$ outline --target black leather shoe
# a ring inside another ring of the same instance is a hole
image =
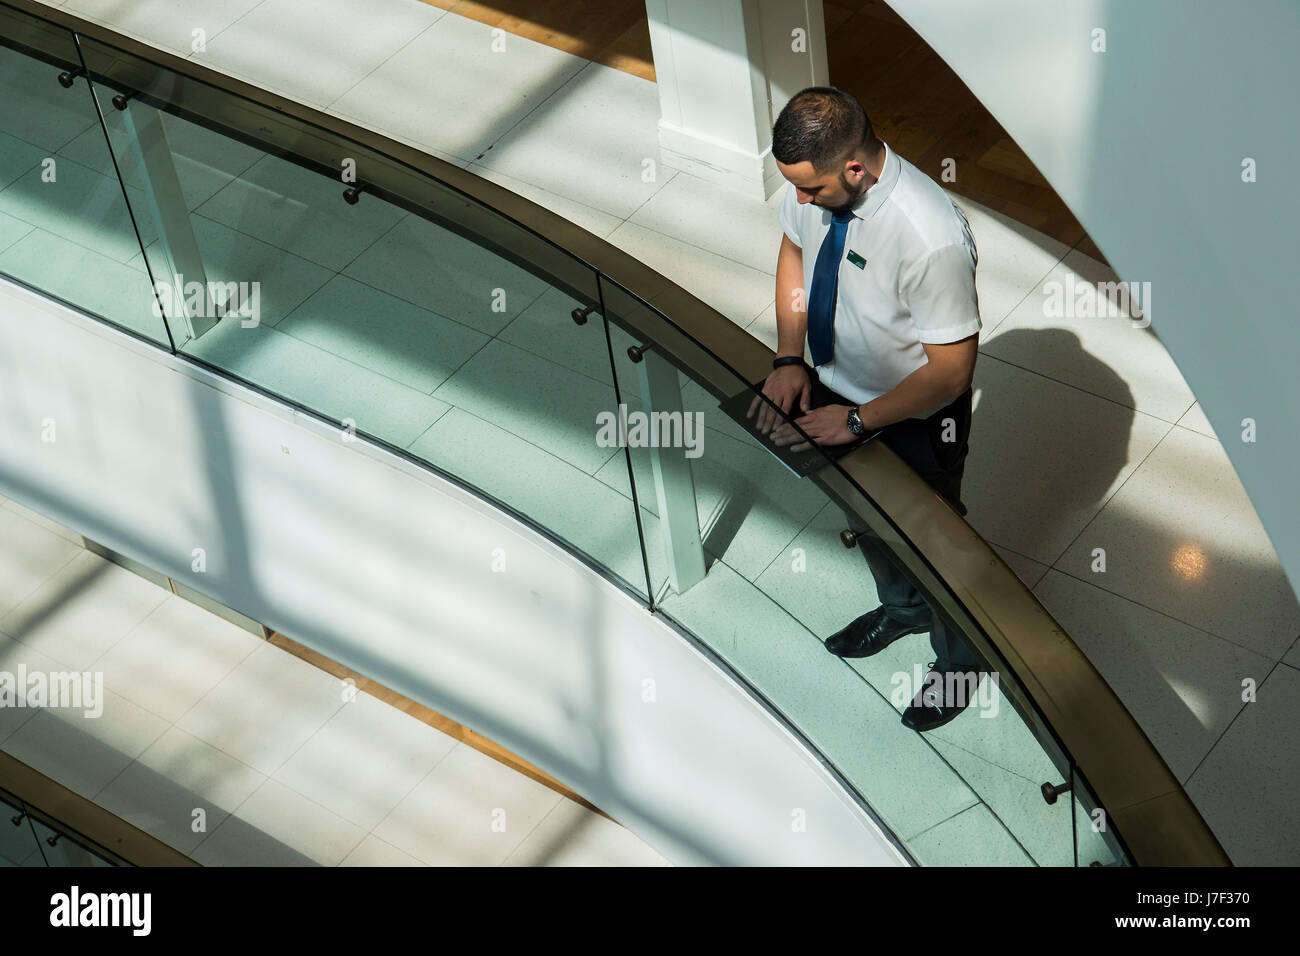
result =
[[[858,618],[841,630],[825,640],[825,646],[831,653],[844,658],[861,658],[875,655],[900,638],[909,634],[927,632],[931,626],[929,621],[916,624],[906,624],[890,618],[883,605]]]
[[[923,733],[945,725],[954,719],[976,700],[979,681],[984,673],[979,668],[942,670],[935,669],[936,662],[929,662],[930,671],[920,690],[902,714],[902,723],[909,728]]]

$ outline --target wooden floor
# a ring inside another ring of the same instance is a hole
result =
[[[941,182],[942,161],[954,158],[957,181],[942,184],[954,191],[1101,259],[1101,254],[1072,214],[1019,147],[942,59],[882,0],[823,0],[827,35],[830,83],[858,96],[880,137],[916,166]],[[652,81],[655,76],[644,0],[423,0],[427,3]]]
[[[357,689],[379,699],[552,789],[579,804],[608,818],[603,812],[537,768],[478,733],[352,670],[277,632],[271,632],[270,642],[341,680],[352,678]]]
[[[422,0],[431,5],[503,29],[509,34],[520,36],[653,81],[655,77],[651,53],[649,29],[644,0],[480,0]]]

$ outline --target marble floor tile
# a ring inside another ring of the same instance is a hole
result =
[[[982,337],[981,350],[989,355],[1171,423],[1179,421],[1195,399],[1158,336],[1151,318],[1133,319],[1131,311],[1114,307],[1115,314],[1093,315],[1092,311],[1112,308],[1110,300],[1097,290],[1101,285],[1119,282],[1112,269],[1078,252],[1070,252],[992,332]],[[1086,289],[1084,305],[1096,304],[1097,308],[1082,315],[1077,295],[1071,297],[1070,290]],[[1159,316],[1166,322],[1177,322],[1177,316]]]
[[[510,129],[497,135],[483,157],[474,157],[479,164],[577,202],[584,203],[623,220],[674,178],[675,171],[661,163],[658,142],[659,94],[653,82],[579,59],[564,83]],[[528,42],[512,38],[511,43]]]
[[[961,496],[968,509],[967,521],[985,537],[1042,564],[1052,565],[1172,426],[1125,407],[986,356],[978,362],[974,377],[979,402],[974,412]]]
[[[1295,756],[1300,745],[1296,732],[1300,722],[1300,672],[1279,665],[1259,687],[1257,702],[1247,705],[1187,784],[1188,793],[1236,866],[1294,866],[1300,855],[1300,828],[1290,824],[1295,818],[1295,796],[1300,779]]]
[[[209,39],[205,50],[195,52],[191,58],[204,65],[250,81],[264,88],[286,92],[297,100],[321,109],[336,100],[443,15],[444,11],[416,0],[387,0],[380,15],[359,9],[354,0],[263,0]]]
[[[456,739],[365,693],[358,693],[333,715],[272,777],[366,831],[373,829],[456,745]]]
[[[189,854],[265,781],[265,775],[173,726],[167,730],[94,797],[97,804],[181,852]]]
[[[1066,573],[1251,650],[1271,660],[1278,660],[1300,632],[1300,607],[1265,532],[1222,447],[1214,440],[1183,428],[1174,428],[1089,524],[1054,566]],[[1105,549],[1105,573],[1093,572],[1095,549]]]
[[[443,759],[373,831],[375,836],[434,866],[469,866],[502,864],[563,797],[554,791],[461,743]]]
[[[468,161],[476,159],[587,63],[582,59],[521,37],[505,36],[503,49],[489,25],[450,12],[419,34],[376,69],[328,105],[332,112],[375,130]],[[472,101],[474,109],[463,108]]]
[[[1034,592],[1087,656],[1152,741],[1179,780],[1184,784],[1242,709],[1242,682],[1248,678],[1261,684],[1274,663],[1260,655],[1113,594],[1092,583],[1080,581],[1058,571],[1050,571]]]

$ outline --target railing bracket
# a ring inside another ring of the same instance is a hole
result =
[[[1046,782],[1041,785],[1041,792],[1047,804],[1052,805],[1056,803],[1059,796],[1071,790],[1073,786],[1067,782],[1057,785]]]
[[[71,71],[61,72],[58,76],[58,82],[65,88],[71,88],[74,84],[76,78],[86,75],[83,67],[78,67]]]

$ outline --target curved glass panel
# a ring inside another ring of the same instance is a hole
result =
[[[623,393],[642,387],[644,408],[670,414],[682,408],[684,442],[661,433],[660,446],[631,449],[658,611],[675,621],[739,673],[816,746],[919,863],[942,865],[1072,865],[1073,849],[1068,799],[1047,805],[1040,791],[1041,781],[1061,775],[1026,724],[1000,692],[997,671],[973,686],[969,710],[947,726],[922,734],[903,725],[899,717],[923,687],[934,655],[928,632],[905,637],[871,658],[840,658],[826,651],[824,639],[880,604],[863,539],[847,551],[839,533],[862,525],[862,519],[814,476],[800,478],[724,408],[751,393],[750,383],[673,327],[666,315],[602,278],[603,299],[610,319],[673,341],[672,360],[691,369],[695,378],[671,366],[666,387],[646,389],[655,363],[669,364],[662,351],[653,347],[638,365],[618,366]],[[671,572],[681,530],[665,526],[663,476],[670,458],[690,476],[666,491],[692,496],[708,574],[695,583]],[[630,497],[625,477],[614,484]]]
[[[40,851],[36,834],[26,815],[26,811],[19,804],[0,797],[0,866],[15,867],[30,865],[39,866],[44,864]]]
[[[141,188],[119,181],[85,77],[78,74],[81,63],[74,36],[14,11],[0,7],[0,199],[0,272],[158,343],[167,344],[166,328],[154,308],[151,281],[137,238],[153,239],[152,225],[134,221],[123,192],[142,201]]]
[[[100,848],[92,848],[90,841],[85,841],[50,821],[17,798],[0,790],[0,867],[110,867],[124,865],[125,861],[113,858]]]
[[[1114,867],[1131,865],[1128,856],[1116,837],[1107,814],[1076,770],[1072,774],[1072,787],[1071,800],[1074,816],[1076,865],[1089,867],[1100,866]]]
[[[145,249],[178,351],[339,423],[341,441],[367,435],[438,468],[549,531],[639,596],[648,594],[635,516],[596,474],[626,466],[623,450],[594,441],[597,413],[618,406],[601,318],[578,326],[571,313],[594,304],[596,273],[573,258],[538,248],[535,238],[497,214],[466,204],[462,196],[362,146],[279,117],[252,126],[267,138],[259,143],[224,132],[224,121],[261,116],[262,108],[198,85],[101,43],[82,40],[119,167],[133,170],[144,191],[135,213],[157,222],[156,237]],[[160,108],[179,90],[208,113],[184,118]]]

